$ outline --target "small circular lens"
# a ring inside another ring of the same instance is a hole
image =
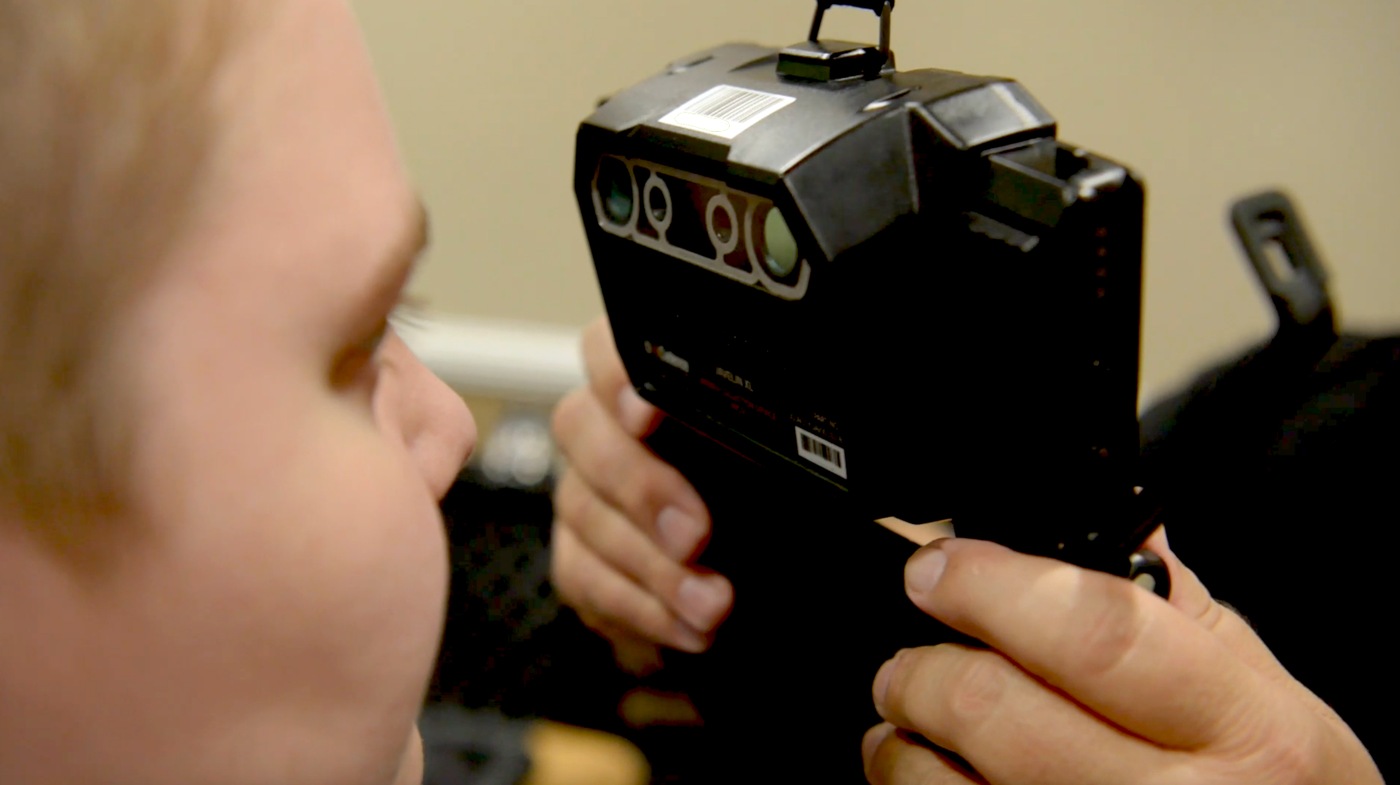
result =
[[[669,213],[669,201],[665,190],[661,187],[658,187],[649,189],[648,203],[651,219],[658,224],[662,224],[666,223]]]
[[[615,158],[608,157],[601,160],[598,167],[596,187],[604,213],[608,220],[617,225],[626,225],[631,220],[634,209],[634,190],[631,175],[623,162]]]
[[[795,269],[799,260],[797,243],[780,211],[776,207],[769,210],[764,221],[764,263],[768,271],[776,278],[787,278]]]
[[[728,245],[732,242],[734,235],[733,216],[727,208],[718,206],[711,211],[712,229],[717,240],[724,245]]]

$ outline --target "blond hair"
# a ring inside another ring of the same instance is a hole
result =
[[[104,338],[130,297],[154,271],[195,203],[215,124],[210,85],[227,44],[227,10],[238,3],[201,0],[0,0],[0,503],[35,521],[119,504],[124,479],[120,475],[122,446],[129,434],[103,404],[112,374],[104,365]]]

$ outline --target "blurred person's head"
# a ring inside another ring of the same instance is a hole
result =
[[[437,503],[469,451],[475,432],[463,404],[418,362],[385,325],[426,236],[422,209],[406,178],[354,18],[341,0],[0,0],[0,763],[0,783],[366,783],[416,782],[421,766],[414,725],[438,645],[448,570]]]

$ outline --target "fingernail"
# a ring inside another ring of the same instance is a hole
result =
[[[712,630],[732,602],[732,591],[727,581],[718,576],[696,576],[692,575],[685,578],[678,588],[677,595],[679,607],[677,611],[685,621],[697,630],[706,631]]]
[[[894,730],[893,724],[882,723],[868,730],[862,741],[862,755],[865,763],[867,777],[870,772],[869,767],[878,748]]]
[[[907,562],[905,572],[905,585],[907,594],[925,594],[934,589],[944,573],[947,557],[943,550],[935,545],[921,549]]]
[[[695,518],[675,507],[667,507],[658,516],[656,525],[663,551],[674,561],[686,561],[693,555],[705,532],[704,525]]]
[[[895,663],[899,656],[897,653],[894,658],[886,661],[877,672],[872,690],[875,707],[882,717],[884,716],[884,705]]]
[[[709,645],[705,637],[684,622],[679,621],[674,624],[671,639],[671,645],[678,650],[694,654],[703,652]]]
[[[633,388],[625,386],[619,391],[618,402],[619,421],[628,433],[637,436],[645,434],[657,410],[642,398]]]

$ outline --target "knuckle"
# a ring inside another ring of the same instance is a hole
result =
[[[894,783],[906,783],[912,785],[935,785],[960,783],[965,785],[971,781],[969,777],[955,769],[939,754],[917,742],[911,741],[904,732],[897,731],[887,734],[874,749],[865,751],[864,767],[867,780],[873,785],[884,785]]]
[[[1236,609],[1227,603],[1212,599],[1197,620],[1204,628],[1217,633],[1232,627],[1253,632],[1254,628],[1252,622]]]
[[[1223,782],[1248,782],[1260,785],[1300,785],[1327,781],[1329,777],[1323,765],[1324,756],[1316,739],[1291,727],[1283,727],[1270,717],[1255,715],[1237,729],[1236,742],[1209,759],[1206,781]]]
[[[580,480],[573,483],[562,484],[555,497],[555,520],[558,525],[567,528],[579,541],[579,547],[585,548],[596,557],[605,561],[620,552],[626,553],[625,541],[620,541],[621,533],[617,524],[617,514],[608,503]]]
[[[561,479],[554,493],[553,503],[555,511],[556,522],[572,529],[577,529],[583,526],[589,515],[590,509],[595,502],[593,495],[584,489],[576,473],[570,469]]]
[[[589,532],[586,539],[593,552],[616,572],[644,586],[647,582],[651,559],[648,550],[642,545],[636,531],[629,522],[613,516],[610,520],[595,527]]]
[[[1151,616],[1143,612],[1131,593],[1120,590],[1115,586],[1106,591],[1095,590],[1084,592],[1083,596],[1096,598],[1091,602],[1087,602],[1088,609],[1079,616],[1084,620],[1079,626],[1067,629],[1072,639],[1065,641],[1068,650],[1078,651],[1078,666],[1085,676],[1099,676],[1113,672],[1135,655],[1144,638]]]
[[[635,469],[637,454],[641,449],[637,442],[630,440],[622,440],[619,433],[608,430],[606,438],[608,443],[597,445],[589,452],[590,468],[588,474],[599,482],[606,483],[611,487],[622,490],[629,484],[628,480]]]
[[[629,518],[645,531],[653,531],[655,518],[668,495],[660,482],[639,467],[631,475],[637,478],[636,482],[627,483],[620,489],[618,501],[621,509],[625,510]]]
[[[684,578],[684,572],[681,567],[668,559],[647,553],[646,558],[641,558],[633,571],[639,583],[654,594],[663,597],[675,597]]]
[[[953,727],[970,729],[980,725],[996,713],[1003,704],[1006,695],[1012,667],[1002,656],[989,651],[975,651],[963,649],[949,669],[949,685],[945,695],[944,706]]]
[[[597,477],[607,484],[607,492],[616,506],[631,520],[638,523],[648,522],[643,528],[650,530],[650,523],[668,499],[675,495],[675,491],[671,488],[665,465],[638,444],[630,443],[624,449],[608,451],[607,455],[601,455],[596,467]]]
[[[662,640],[668,628],[668,616],[664,609],[644,595],[639,588],[625,579],[591,582],[587,589],[586,605],[604,620],[607,625],[641,635],[651,640]]]
[[[1222,603],[1209,598],[1192,615],[1192,620],[1206,629],[1214,631],[1227,619],[1230,612]]]
[[[893,781],[893,773],[897,768],[899,752],[895,737],[892,733],[880,743],[870,754],[869,759],[865,761],[865,766],[867,778],[873,785],[882,785]]]
[[[614,391],[625,379],[625,374],[618,359],[612,333],[605,323],[596,322],[583,333],[582,347],[585,370],[591,387],[605,393]]]
[[[625,600],[624,592],[620,590],[619,582],[615,580],[595,580],[579,581],[576,585],[576,589],[580,596],[584,605],[594,612],[609,618],[616,618],[621,615],[620,606]]]
[[[584,406],[585,398],[589,393],[583,388],[577,388],[564,395],[555,406],[551,415],[551,431],[557,441],[564,445],[569,441],[569,437],[576,429],[577,424],[582,416],[581,411]]]
[[[572,606],[577,605],[582,598],[580,574],[577,542],[565,532],[558,532],[554,538],[554,543],[550,550],[550,580],[556,590],[566,603]]]

